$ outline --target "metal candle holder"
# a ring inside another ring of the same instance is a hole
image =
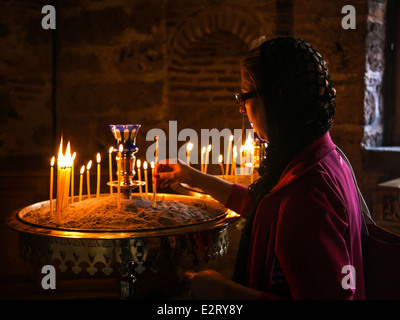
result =
[[[8,226],[19,233],[19,242],[20,252],[25,261],[36,262],[36,264],[50,264],[58,267],[59,271],[66,273],[70,272],[77,275],[85,272],[91,275],[102,273],[107,276],[118,275],[118,292],[121,299],[137,299],[136,291],[138,279],[146,275],[151,278],[157,273],[166,278],[170,273],[168,266],[176,266],[178,257],[192,256],[194,265],[202,261],[207,262],[211,259],[225,256],[229,243],[227,226],[238,219],[238,215],[227,209],[207,195],[190,196],[171,194],[159,194],[159,200],[188,202],[187,201],[197,202],[212,207],[218,206],[222,211],[221,215],[213,219],[193,224],[155,229],[125,229],[119,230],[113,229],[91,230],[44,226],[31,223],[24,219],[25,215],[39,208],[50,206],[50,201],[39,202],[16,211],[5,221]],[[138,195],[134,195],[130,192],[144,182],[132,180],[135,175],[134,165],[135,161],[135,154],[138,150],[135,141],[140,125],[130,125],[109,125],[116,140],[114,151],[119,153],[119,145],[123,145],[121,156],[122,169],[120,173],[123,178],[121,185],[124,197],[130,199]],[[110,185],[117,187],[118,181],[111,181]],[[74,202],[78,202],[77,196]]]

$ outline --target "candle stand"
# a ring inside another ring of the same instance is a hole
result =
[[[145,298],[136,295],[136,285],[143,278],[148,279],[159,274],[161,278],[171,276],[171,269],[174,273],[180,258],[189,259],[192,269],[201,264],[206,264],[212,260],[223,257],[227,252],[229,245],[228,225],[236,221],[239,216],[233,212],[227,209],[219,216],[214,219],[203,222],[175,227],[156,229],[128,230],[94,230],[59,228],[51,228],[33,224],[25,221],[24,216],[29,212],[44,206],[49,206],[49,201],[36,203],[16,211],[5,221],[8,226],[19,233],[19,244],[21,257],[27,262],[40,267],[49,264],[54,266],[63,274],[117,277],[117,290],[121,299],[140,299]],[[195,201],[212,206],[217,205],[214,200],[207,197],[189,197],[184,195],[164,194],[158,194],[160,200],[186,200]]]
[[[221,209],[221,214],[215,218],[201,222],[179,226],[154,229],[98,229],[48,227],[31,223],[24,219],[25,215],[32,211],[42,207],[50,206],[50,200],[36,203],[16,211],[6,220],[7,226],[18,232],[20,252],[22,258],[31,264],[41,267],[45,265],[53,265],[60,273],[75,275],[116,277],[118,294],[121,299],[145,299],[136,288],[146,286],[146,281],[153,278],[162,279],[170,278],[172,272],[177,272],[179,262],[182,258],[189,259],[191,264],[190,269],[194,269],[201,263],[206,263],[226,255],[229,245],[228,226],[233,223],[239,218],[237,214],[225,208],[209,196],[205,195],[192,196],[175,194],[157,194],[157,200],[190,202],[194,202],[211,207]],[[134,165],[135,161],[135,154],[138,149],[135,144],[136,135],[140,125],[114,125],[110,127],[116,139],[115,151],[119,151],[119,145],[123,145],[120,173],[122,177],[121,190],[124,197],[129,199],[137,195],[132,194],[132,190],[145,183],[132,180],[135,175]],[[118,182],[112,181],[112,187],[118,187]],[[76,196],[73,202],[79,202]],[[152,285],[156,281],[148,281]],[[54,206],[57,200],[53,200]]]

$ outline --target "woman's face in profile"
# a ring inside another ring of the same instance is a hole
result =
[[[252,126],[254,130],[260,138],[268,143],[267,127],[266,116],[264,107],[260,99],[257,95],[253,97],[246,100],[244,107],[247,115]],[[255,90],[254,82],[246,71],[242,67],[241,72],[241,87],[242,93],[250,92]]]

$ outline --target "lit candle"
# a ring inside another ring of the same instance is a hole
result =
[[[61,190],[62,183],[61,178],[61,169],[64,164],[64,157],[62,151],[63,138],[61,138],[60,146],[57,161],[57,191],[56,206],[57,216],[59,221],[59,216],[60,214],[62,197]]]
[[[122,160],[122,155],[123,147],[122,143],[119,147],[118,158],[118,167],[117,165],[118,171],[118,183],[117,190],[118,190],[117,194],[117,198],[118,210],[120,209],[121,205],[121,178]]]
[[[190,153],[193,147],[193,145],[190,141],[187,145],[187,149],[186,153],[187,159],[187,165],[190,165]]]
[[[112,177],[113,177],[112,172],[112,157],[113,147],[110,147],[109,152],[109,173],[110,189],[110,193],[112,196],[113,192],[113,186],[111,184],[113,180]]]
[[[231,149],[232,147],[232,142],[234,137],[232,134],[229,139],[227,155],[226,160],[226,167],[225,172],[226,172],[228,176],[229,174],[229,165],[230,159],[232,155]]]
[[[155,156],[155,164],[159,163],[158,162],[159,147],[158,142],[159,137],[157,136],[155,136],[156,145]],[[156,171],[156,168],[155,169]]]
[[[230,173],[230,175],[233,175],[234,173],[235,168],[234,167],[234,155],[237,149],[237,147],[235,146],[233,146],[232,153],[232,163]],[[235,164],[236,166],[236,163]]]
[[[153,161],[151,161],[151,165],[150,163],[152,171],[152,177],[154,177],[154,170],[155,166]]]
[[[155,205],[155,197],[154,195],[156,191],[156,182],[155,182],[156,180],[154,176],[155,174],[155,165],[153,161],[151,161],[152,174],[152,178],[153,194],[153,208]]]
[[[251,184],[254,180],[254,142],[253,140],[251,147]]]
[[[239,155],[239,160],[240,174],[243,175],[244,170],[244,166],[246,154],[246,150],[244,145],[243,144],[240,148],[239,153],[240,157]],[[245,156],[243,158],[243,152]]]
[[[141,168],[141,162],[139,158],[136,163],[137,165],[138,172],[139,188],[140,196],[142,196],[142,192],[141,177],[141,171],[140,166]]]
[[[235,178],[235,183],[237,183],[236,166],[237,149],[237,148],[235,145],[233,148],[233,161],[232,165],[233,171],[233,175],[235,176],[234,180]]]
[[[148,197],[148,185],[147,170],[147,165],[148,167],[147,161],[144,161],[143,168],[144,168],[145,184],[145,188],[146,200]]]
[[[88,198],[89,200],[91,196],[90,193],[90,169],[92,164],[92,160],[90,160],[87,165],[86,167],[87,173],[87,192]]]
[[[220,155],[218,160],[219,162],[219,164],[221,168],[223,179],[225,179],[224,176],[224,171],[222,161],[223,161],[223,157],[224,156]]]
[[[201,172],[204,172],[204,158],[206,150],[206,147],[203,147],[201,151]]]
[[[207,150],[205,160],[205,167],[204,172],[207,173],[207,168],[209,161],[209,154],[210,152],[212,147],[211,144],[207,147]]]
[[[83,176],[85,168],[85,166],[83,165],[80,170],[80,180],[79,195],[79,201],[82,201],[82,194],[83,180]]]
[[[53,156],[50,163],[51,168],[50,169],[50,214],[52,217],[53,211],[53,181],[54,169],[55,157]]]
[[[248,163],[247,167],[252,167],[252,156],[253,152],[252,150],[254,149],[253,140],[249,131],[248,137],[245,143],[245,155],[246,163]]]
[[[64,182],[63,199],[62,203],[61,212],[68,204],[69,195],[70,189],[71,174],[72,162],[72,158],[70,150],[70,142],[68,142],[65,156],[64,157]]]
[[[153,207],[154,209],[156,205],[156,201],[157,185],[157,180],[154,176],[153,178]],[[156,143],[156,147],[155,160],[155,164],[154,173],[156,176],[157,172],[158,154],[158,136],[155,137]]]
[[[96,197],[99,198],[100,192],[100,187],[101,171],[101,158],[100,153],[97,153],[97,193]]]
[[[76,152],[74,152],[73,156],[72,154],[72,159],[71,176],[71,203],[74,203],[74,161],[76,157]]]

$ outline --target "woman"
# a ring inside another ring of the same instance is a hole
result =
[[[198,187],[247,219],[241,237],[233,279],[228,279],[213,270],[186,273],[194,298],[246,299],[365,299],[362,263],[361,238],[361,216],[357,193],[350,170],[337,152],[329,134],[335,114],[335,91],[324,59],[305,41],[292,37],[282,37],[260,43],[250,50],[241,62],[242,92],[236,96],[241,113],[246,114],[259,137],[268,142],[266,156],[259,168],[260,178],[247,188],[202,173],[180,162],[168,165],[171,172],[160,172],[158,178],[163,179],[165,185],[177,180]]]

